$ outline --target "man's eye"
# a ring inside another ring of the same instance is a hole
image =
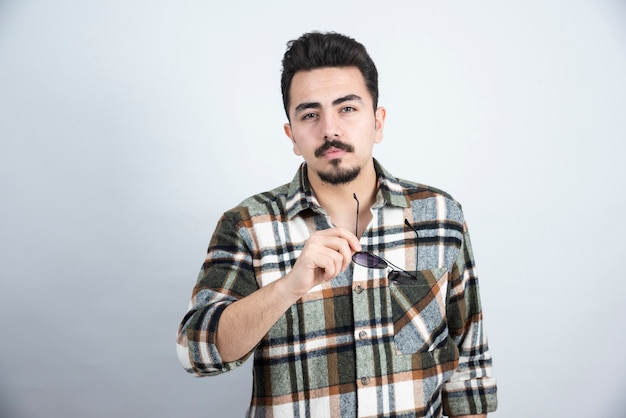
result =
[[[302,120],[305,120],[315,118],[317,115],[314,113],[307,113],[302,116]]]
[[[356,111],[356,108],[355,108],[351,106],[347,106],[345,107],[344,107],[340,110],[344,113],[347,113]]]

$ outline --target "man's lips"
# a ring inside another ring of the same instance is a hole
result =
[[[315,151],[315,156],[319,158],[320,157],[324,156],[328,158],[332,156],[341,156],[346,153],[353,152],[354,148],[350,145],[337,140],[332,141],[328,141],[323,145]]]
[[[333,157],[342,155],[346,154],[347,151],[339,148],[332,147],[323,153],[323,156],[328,157]]]

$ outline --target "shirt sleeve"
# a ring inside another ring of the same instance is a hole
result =
[[[216,342],[217,330],[220,317],[226,307],[258,289],[253,269],[249,240],[245,239],[246,234],[236,227],[237,222],[233,214],[226,213],[219,221],[210,243],[207,254],[193,291],[189,308],[178,329],[176,344],[178,357],[185,370],[199,376],[207,376],[220,374],[240,366],[250,355],[252,351],[239,360],[231,362],[224,362],[217,348]]]
[[[497,407],[497,390],[496,381],[492,374],[492,360],[488,345],[486,334],[483,327],[483,319],[478,282],[469,234],[466,223],[463,227],[463,240],[461,249],[452,270],[452,287],[447,311],[449,332],[459,350],[459,363],[455,372],[444,386],[443,395],[444,414],[450,416],[470,414],[482,414],[495,411]]]

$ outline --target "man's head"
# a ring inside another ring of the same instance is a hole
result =
[[[368,54],[364,46],[350,37],[333,32],[327,33],[312,32],[303,35],[299,38],[288,43],[288,48],[284,55],[282,63],[283,67],[281,79],[281,87],[285,111],[288,119],[290,119],[289,111],[290,101],[290,90],[293,77],[297,72],[329,67],[356,67],[362,75],[373,102],[373,110],[375,111],[378,105],[378,74],[374,63]]]

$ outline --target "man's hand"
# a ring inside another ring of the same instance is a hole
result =
[[[349,266],[353,253],[362,250],[359,241],[353,233],[344,228],[337,227],[313,233],[307,241],[291,272],[286,275],[285,279],[294,296],[301,297],[314,287],[337,276]]]

